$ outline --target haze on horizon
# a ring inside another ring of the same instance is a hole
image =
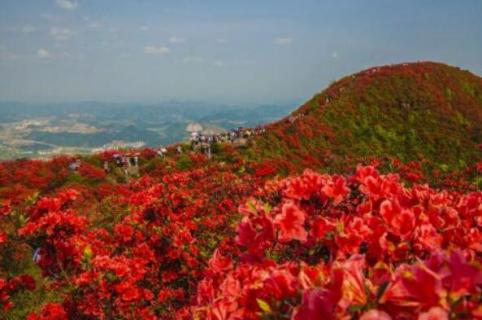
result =
[[[147,0],[130,1],[120,0],[2,0],[0,4],[0,100],[33,101],[78,101],[82,100],[150,102],[175,99],[232,103],[267,103],[305,100],[340,77],[374,65],[423,60],[434,60],[462,67],[478,74],[482,74],[482,0],[412,0],[400,1],[370,0],[366,1],[330,0],[254,0],[232,1],[210,0],[197,1],[191,0],[169,1]]]

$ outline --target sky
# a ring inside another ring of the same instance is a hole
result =
[[[482,0],[474,0],[198,0],[0,0],[0,100],[56,102],[69,101],[154,102],[170,100],[211,102],[232,104],[275,103],[306,100],[338,78],[375,65],[425,60],[440,61],[482,74]]]

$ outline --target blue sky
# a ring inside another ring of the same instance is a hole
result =
[[[228,103],[233,104],[303,101],[344,75],[375,65],[422,60],[442,61],[482,74],[482,1],[477,0],[256,0],[46,0],[0,0],[0,100],[41,101],[72,101],[87,100],[153,102],[173,99]]]

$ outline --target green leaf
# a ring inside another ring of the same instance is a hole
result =
[[[270,313],[272,312],[270,307],[268,303],[261,299],[256,299],[257,302],[260,309],[266,313]]]
[[[83,254],[83,258],[85,262],[90,263],[91,259],[93,255],[93,253],[92,249],[90,245],[87,245],[84,249]]]
[[[269,203],[265,203],[264,205],[264,209],[266,213],[269,213],[270,212],[272,208],[270,204]]]
[[[249,209],[254,213],[257,212],[257,209],[254,203],[250,201],[249,203],[248,201],[248,205],[247,203]]]

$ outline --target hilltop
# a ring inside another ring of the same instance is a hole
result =
[[[285,118],[268,126],[266,135],[256,138],[247,152],[248,156],[253,159],[268,161],[280,167],[293,169],[308,167],[342,168],[346,165],[352,164],[372,158],[395,157],[405,162],[415,160],[429,163],[436,168],[463,168],[467,165],[481,159],[481,153],[478,146],[482,141],[482,78],[467,71],[440,63],[428,62],[421,62],[375,67],[340,79]]]

